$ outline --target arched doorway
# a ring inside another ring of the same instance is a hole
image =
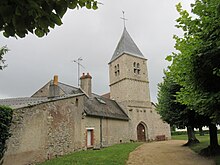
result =
[[[137,127],[137,140],[143,142],[147,141],[146,140],[146,131],[144,125],[141,123],[139,123]]]

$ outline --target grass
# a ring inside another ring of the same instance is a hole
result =
[[[143,143],[125,143],[123,144],[118,144],[99,150],[91,150],[75,152],[71,154],[67,155],[47,161],[45,162],[38,165],[107,165],[124,165],[127,159],[128,159],[129,153]]]
[[[191,149],[197,153],[199,153],[201,149],[205,148],[209,146],[209,135],[206,134],[205,136],[201,136],[197,135],[197,137],[196,135],[197,139],[201,142],[192,146],[190,146]],[[174,140],[187,140],[187,135],[173,135],[172,138]],[[220,156],[214,156],[213,159],[215,160],[216,164],[216,165],[220,165]],[[220,143],[220,136],[218,136],[219,140]]]

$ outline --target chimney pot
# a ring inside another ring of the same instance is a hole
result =
[[[86,78],[86,77],[84,72],[83,75],[79,78],[82,79]]]
[[[88,72],[87,75],[86,74],[85,78],[92,78]]]
[[[56,85],[57,87],[58,83],[58,75],[54,75],[53,85]]]

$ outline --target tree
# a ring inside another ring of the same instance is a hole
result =
[[[193,109],[200,114],[209,117],[211,121],[209,124],[210,136],[210,144],[207,154],[214,154],[219,152],[219,148],[217,136],[217,131],[216,124],[218,124],[220,120],[220,113],[219,109],[220,105],[220,57],[219,59],[220,51],[220,4],[219,0],[196,0],[194,4],[191,4],[193,16],[190,16],[186,10],[183,10],[180,4],[177,5],[177,9],[180,14],[180,18],[176,19],[178,23],[177,27],[182,29],[184,33],[183,37],[174,36],[176,43],[175,47],[179,52],[167,57],[168,60],[172,60],[172,64],[170,67],[170,72],[171,72],[175,82],[179,84],[183,87],[177,94],[177,100],[183,104],[187,105],[191,109]]]
[[[3,162],[3,156],[6,149],[6,141],[10,136],[10,135],[9,131],[12,119],[12,114],[13,112],[11,108],[3,106],[0,106],[0,133],[1,131],[0,138],[0,164],[4,163]]]
[[[0,48],[0,70],[2,70],[5,66],[6,68],[5,61],[3,58],[3,57],[7,51],[9,51],[7,47],[8,46],[2,46],[4,47]]]
[[[3,31],[3,35],[6,37],[19,37],[23,38],[30,32],[35,34],[39,37],[42,37],[50,32],[49,28],[54,28],[57,24],[59,27],[62,23],[61,19],[66,12],[68,8],[71,9],[86,7],[88,9],[97,9],[97,1],[93,0],[37,0],[39,1],[33,0],[5,0],[0,2],[0,31]]]
[[[205,124],[209,119],[205,117],[200,115],[193,110],[189,109],[187,106],[182,104],[178,102],[176,98],[177,92],[179,92],[182,87],[173,81],[173,79],[168,71],[165,74],[164,81],[158,85],[159,89],[158,96],[158,103],[156,107],[157,110],[161,116],[164,121],[168,122],[171,126],[175,126],[178,128],[187,128],[188,142],[184,146],[188,146],[199,142],[195,135],[194,130],[194,128],[197,128],[205,125]]]

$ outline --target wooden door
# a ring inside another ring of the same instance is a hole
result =
[[[147,141],[146,140],[146,134],[144,125],[140,123],[139,125],[138,123],[137,130],[137,140],[143,142]]]

